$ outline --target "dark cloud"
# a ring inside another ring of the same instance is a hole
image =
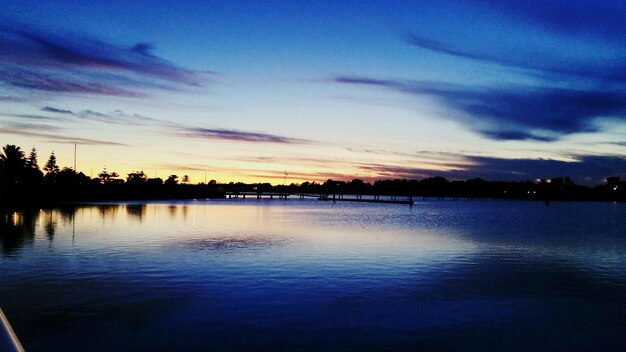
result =
[[[62,93],[92,94],[109,96],[128,97],[141,97],[146,95],[144,94],[117,87],[113,82],[109,85],[99,83],[83,79],[86,77],[77,77],[73,80],[69,80],[60,76],[67,74],[65,77],[71,77],[70,72],[66,72],[59,70],[53,73],[49,72],[41,72],[27,71],[20,69],[16,70],[4,69],[0,69],[0,81],[12,86],[29,90],[35,90]]]
[[[48,106],[46,106],[41,109],[41,111],[62,114],[73,114],[73,112],[69,110],[59,109]]]
[[[246,142],[270,143],[287,144],[305,144],[312,143],[312,141],[258,132],[254,132],[226,129],[215,129],[196,127],[184,127],[182,126],[177,128],[173,133],[180,136],[203,139],[216,140],[226,140]]]
[[[527,140],[550,141],[557,139],[561,136],[574,133],[596,131],[594,121],[599,118],[612,116],[622,119],[626,116],[626,91],[603,89],[586,89],[516,86],[498,88],[472,87],[434,82],[420,81],[406,81],[378,80],[370,78],[340,76],[333,80],[338,83],[382,87],[416,95],[430,96],[439,100],[442,104],[463,113],[449,117],[460,119],[475,131],[489,138],[499,140]]]
[[[506,130],[481,130],[480,132],[485,136],[491,139],[496,140],[533,140],[545,142],[549,142],[557,139],[554,137],[542,136],[534,135],[530,133],[522,131]]]
[[[468,49],[464,50],[449,44],[426,38],[420,37],[416,35],[409,34],[402,37],[404,41],[414,46],[424,49],[466,59],[495,64],[515,68],[541,71],[547,74],[568,75],[582,78],[621,83],[626,83],[626,64],[621,60],[612,60],[608,59],[602,62],[598,62],[597,59],[587,63],[572,63],[564,64],[561,61],[557,62],[550,60],[540,53],[532,53],[531,51],[524,53],[518,53],[511,55],[497,55],[493,53],[486,53],[474,52]]]
[[[119,46],[82,35],[71,34],[55,35],[25,28],[11,28],[0,25],[0,62],[3,67],[0,71],[0,81],[7,85],[20,88],[53,92],[76,93],[119,96],[142,96],[141,88],[172,88],[177,85],[200,86],[203,79],[204,73],[182,68],[152,54],[150,44],[141,43],[130,47]]]
[[[575,182],[594,186],[609,176],[626,176],[626,158],[615,156],[576,156],[573,161],[567,161],[547,159],[511,159],[477,156],[459,156],[466,160],[468,164],[446,171],[439,171],[430,169],[378,164],[362,164],[357,167],[370,174],[375,173],[370,179],[390,178],[422,179],[426,177],[442,176],[451,180],[455,179],[466,180],[478,177],[489,180],[519,181],[534,180],[538,178],[571,177]]]
[[[472,3],[484,5],[489,11],[497,11],[511,18],[524,25],[531,23],[564,35],[579,35],[592,36],[594,40],[603,40],[609,42],[625,43],[626,39],[623,35],[626,12],[626,2],[619,0],[607,0],[595,3],[584,0],[551,1],[539,0],[511,1],[487,0],[481,0]]]
[[[559,2],[549,1],[506,1],[482,0],[466,4],[491,13],[499,12],[510,20],[498,24],[514,24],[511,33],[529,34],[527,42],[519,43],[515,37],[511,45],[492,39],[501,37],[501,33],[476,31],[472,37],[449,43],[414,33],[404,35],[402,39],[413,46],[470,61],[494,64],[525,74],[535,81],[535,85],[522,85],[506,82],[489,86],[473,86],[421,81],[377,79],[359,76],[353,77],[340,76],[333,80],[338,83],[380,87],[433,98],[451,110],[448,118],[460,121],[474,131],[492,140],[532,140],[544,142],[555,141],[565,135],[584,132],[597,132],[599,128],[598,120],[609,118],[618,123],[626,118],[626,52],[613,45],[617,43],[626,44],[625,28],[626,2],[604,2],[596,5],[578,1]],[[544,27],[542,37],[557,40],[563,45],[555,47],[533,37],[537,26]],[[494,22],[502,21],[502,16],[491,16]]]
[[[403,40],[409,44],[416,46],[420,48],[438,52],[454,56],[470,59],[495,63],[511,66],[519,66],[517,64],[485,54],[476,53],[472,53],[458,49],[444,43],[410,34],[403,35]],[[527,68],[526,64],[521,67]]]
[[[458,175],[468,178],[470,174],[477,174],[482,177],[494,180],[503,179],[511,179],[516,180],[541,178],[564,177],[568,176],[578,182],[592,185],[596,184],[609,176],[626,175],[626,158],[615,156],[577,156],[574,161],[566,161],[546,159],[504,159],[472,156],[468,158],[475,164],[467,170]]]

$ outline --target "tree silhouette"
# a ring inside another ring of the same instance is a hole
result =
[[[100,180],[100,183],[105,184],[118,183],[122,181],[116,178],[120,177],[119,176],[119,174],[115,172],[110,173],[105,169],[97,175]]]
[[[83,173],[78,173],[73,169],[69,167],[65,167],[60,171],[56,174],[56,180],[57,184],[65,186],[77,185],[83,182],[82,177],[84,177]]]
[[[30,168],[39,170],[37,154],[36,148],[34,147],[33,147],[30,152],[29,157],[26,159],[26,163]]]
[[[39,169],[37,152],[35,147],[33,147],[30,152],[29,156],[26,160],[26,164],[25,175],[24,175],[26,183],[30,185],[36,185],[41,183],[43,179],[43,174]]]
[[[183,184],[188,184],[189,182],[189,177],[188,175],[184,175],[182,181]]]
[[[176,185],[178,182],[178,176],[174,174],[169,176],[168,177],[165,182],[166,185]]]
[[[146,182],[147,180],[147,176],[144,172],[143,170],[141,171],[137,171],[127,174],[127,181],[126,179],[127,184],[142,184]]]
[[[54,183],[56,178],[56,176],[60,171],[60,170],[57,164],[56,157],[53,150],[50,156],[43,168],[45,172],[46,170],[45,179],[47,182]]]
[[[2,153],[0,153],[0,165],[2,178],[2,182],[11,184],[20,183],[22,182],[26,166],[26,160],[24,157],[24,153],[19,146],[6,144],[3,148]]]

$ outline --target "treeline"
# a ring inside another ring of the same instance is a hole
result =
[[[360,179],[356,179],[349,182],[330,180],[320,184],[306,182],[300,185],[280,186],[274,187],[290,193],[300,192],[318,194],[359,194],[408,196],[434,198],[463,198],[506,199],[550,200],[581,200],[626,201],[626,182],[621,181],[619,177],[608,177],[605,184],[589,187],[575,184],[569,177],[560,177],[549,179],[544,179],[537,182],[528,181],[520,182],[498,181],[488,181],[478,178],[467,180],[448,180],[443,177],[430,177],[420,180],[408,180],[404,179],[380,180],[373,183],[367,183]]]
[[[223,197],[223,193],[219,191],[215,181],[209,185],[190,185],[187,176],[183,176],[180,183],[177,175],[171,175],[165,180],[158,178],[150,178],[142,171],[131,172],[123,179],[115,172],[103,170],[94,179],[69,167],[59,168],[54,151],[41,169],[39,165],[37,152],[34,147],[27,156],[19,146],[11,145],[5,145],[0,153],[0,207],[17,207],[33,205],[42,206],[67,202],[133,200],[146,199],[171,199],[216,198]]]
[[[464,181],[451,181],[441,177],[432,177],[421,180],[380,180],[370,184],[358,178],[348,182],[344,181],[328,180],[322,183],[308,182],[297,184],[274,186],[268,183],[247,184],[237,183],[219,184],[213,180],[205,184],[191,185],[186,175],[179,180],[178,175],[171,175],[164,180],[160,178],[150,178],[142,171],[136,171],[128,174],[123,178],[115,172],[103,170],[94,179],[67,167],[59,168],[53,152],[43,167],[39,168],[37,152],[34,147],[27,156],[19,146],[5,145],[0,153],[0,206],[44,205],[75,201],[113,201],[120,200],[218,198],[223,197],[228,192],[276,192],[293,194],[304,193],[317,195],[348,194],[387,195],[442,198],[491,198],[504,199],[626,201],[626,183],[618,177],[608,177],[605,183],[592,187],[575,184],[569,177],[560,177],[533,182],[529,181],[521,182],[487,181],[478,178]]]

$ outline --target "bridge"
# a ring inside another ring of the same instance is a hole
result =
[[[335,193],[337,194],[323,193],[305,193],[295,192],[295,193],[271,191],[254,191],[244,190],[240,191],[236,190],[232,190],[224,192],[225,197],[229,199],[244,199],[248,198],[265,199],[287,199],[289,198],[294,199],[315,198],[322,201],[335,201],[358,202],[378,203],[401,204],[414,204],[413,197],[412,195],[405,196],[389,195],[373,195],[353,194]]]

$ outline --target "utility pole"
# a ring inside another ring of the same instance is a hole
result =
[[[76,174],[77,169],[76,171],[76,161],[77,149],[77,145],[75,142],[74,158],[74,171]]]

